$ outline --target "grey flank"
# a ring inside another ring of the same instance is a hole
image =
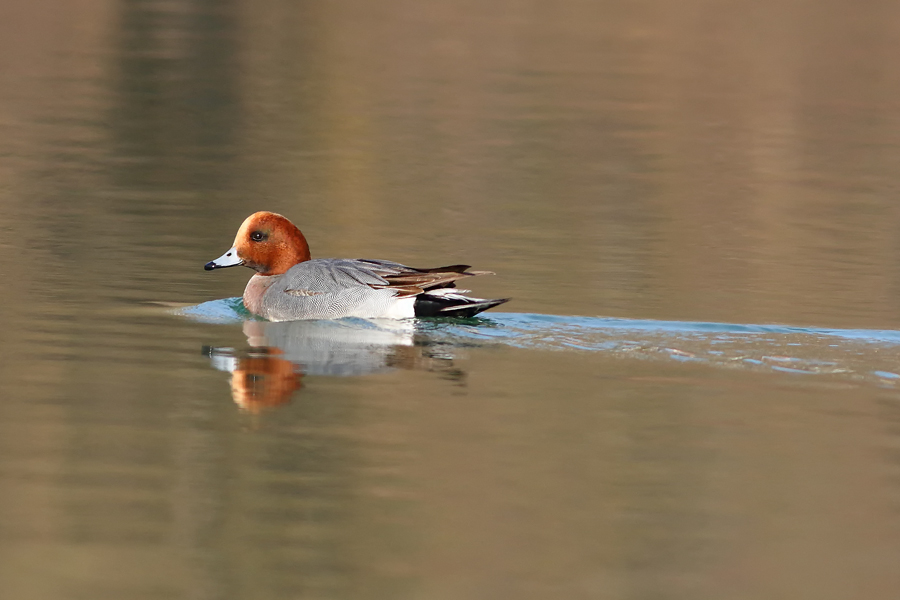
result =
[[[264,317],[272,321],[284,321],[304,319],[332,319],[346,317],[369,317],[386,315],[397,301],[395,291],[390,289],[373,289],[372,285],[389,285],[382,275],[393,275],[408,271],[408,267],[389,261],[342,259],[314,259],[295,265],[269,287],[264,296]]]

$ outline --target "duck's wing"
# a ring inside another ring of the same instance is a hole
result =
[[[470,271],[470,265],[452,265],[441,267],[425,269],[412,268],[395,262],[369,259],[359,259],[353,262],[365,264],[370,271],[377,274],[384,279],[387,283],[371,285],[377,289],[386,288],[396,290],[398,296],[404,296],[417,295],[430,290],[455,287],[455,282],[460,279],[480,275],[494,274],[488,271]]]
[[[375,289],[389,289],[395,291],[398,297],[417,295],[429,290],[450,287],[455,287],[455,281],[468,277],[492,273],[484,271],[469,271],[469,265],[456,265],[427,269],[417,269],[391,261],[367,259],[317,259],[300,263],[285,273],[283,283],[285,292],[297,295],[313,295],[317,293],[331,293],[363,285]]]

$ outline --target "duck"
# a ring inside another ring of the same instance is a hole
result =
[[[468,290],[456,289],[456,281],[494,272],[472,270],[469,265],[459,264],[427,269],[414,268],[393,261],[372,259],[312,259],[307,240],[299,228],[283,215],[261,210],[247,217],[238,229],[232,248],[216,259],[203,265],[207,271],[243,265],[255,271],[244,289],[243,302],[249,312],[269,321],[289,321],[354,317],[366,319],[406,319],[420,317],[470,317],[506,302],[510,298],[486,299],[467,296]]]

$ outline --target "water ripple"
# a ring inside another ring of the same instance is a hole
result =
[[[516,313],[492,313],[485,317],[472,319],[425,319],[414,321],[415,345],[445,348],[496,345],[536,350],[597,352],[630,357],[711,364],[715,366],[796,374],[839,375],[856,379],[866,379],[891,388],[900,381],[897,366],[900,362],[900,331],[803,327],[784,325],[670,321]],[[240,298],[230,298],[179,309],[180,314],[194,320],[211,323],[236,324],[252,319],[242,305]],[[324,323],[316,327],[316,343],[321,346],[323,338],[334,337],[335,346],[346,343],[348,329],[371,334],[372,328],[396,328],[397,324],[345,318],[339,322]]]

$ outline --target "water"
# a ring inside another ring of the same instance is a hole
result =
[[[897,265],[900,175],[898,8],[887,2],[854,3],[556,2],[513,3],[208,1],[180,2],[87,0],[53,4],[6,0],[0,10],[0,276],[5,284],[0,322],[0,575],[5,595],[19,599],[104,598],[896,598],[900,590],[900,270]],[[228,248],[243,217],[262,209],[285,213],[306,232],[314,256],[373,257],[426,266],[460,262],[499,273],[472,283],[477,296],[515,299],[477,320],[392,323],[361,321],[273,324],[248,319],[236,299],[250,274],[240,268],[206,274],[201,266]]]

